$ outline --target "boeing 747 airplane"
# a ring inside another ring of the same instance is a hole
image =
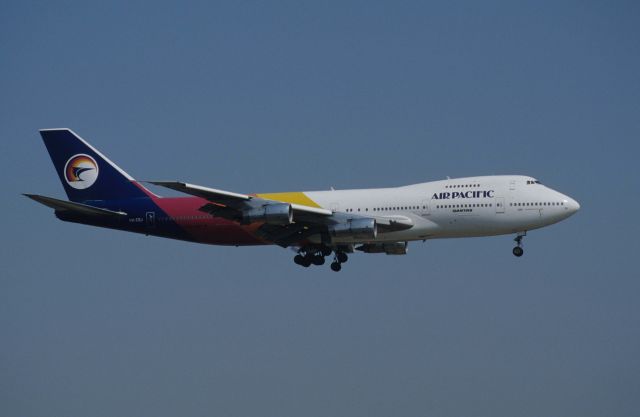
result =
[[[296,250],[294,262],[304,267],[325,264],[325,257],[333,255],[331,270],[338,271],[355,249],[366,253],[406,254],[408,242],[440,238],[490,236],[516,233],[513,255],[523,256],[522,240],[528,231],[556,223],[576,213],[580,207],[577,201],[542,184],[533,177],[518,175],[483,176],[442,180],[391,188],[248,194],[227,191],[176,181],[154,181],[148,182],[190,195],[186,197],[161,197],[153,193],[71,130],[64,128],[40,130],[41,135],[70,201],[32,194],[26,196],[53,209],[60,220],[200,243],[237,246],[274,244]]]

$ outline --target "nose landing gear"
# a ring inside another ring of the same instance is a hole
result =
[[[514,240],[516,242],[517,246],[513,248],[512,252],[516,257],[520,257],[523,255],[524,251],[522,248],[522,241],[523,239],[526,235],[526,231],[524,232],[518,233],[518,234]]]

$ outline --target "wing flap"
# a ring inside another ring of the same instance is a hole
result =
[[[237,209],[222,205],[213,203],[208,203],[199,208],[199,212],[200,211],[210,214],[214,216],[223,218],[234,221],[242,221],[242,212]]]

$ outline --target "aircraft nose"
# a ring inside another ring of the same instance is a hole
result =
[[[569,197],[568,198],[567,196],[565,205],[566,204],[569,211],[570,215],[575,213],[579,210],[581,206],[580,205],[576,200]]]
[[[574,212],[578,212],[576,211],[580,210],[580,205],[576,200],[572,199],[571,200],[573,208],[572,206],[572,208]]]

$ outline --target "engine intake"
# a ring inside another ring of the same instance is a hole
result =
[[[356,248],[358,250],[367,253],[385,253],[388,255],[405,255],[407,252],[407,242],[393,242],[391,243],[386,243],[364,244]]]
[[[375,239],[377,235],[377,225],[375,219],[352,219],[345,223],[337,224],[329,227],[329,232],[333,237],[342,238],[362,239],[364,240]]]
[[[293,223],[293,212],[290,204],[282,203],[284,204],[271,204],[243,212],[243,223],[247,224],[255,222],[264,222],[268,224],[279,225],[285,225]]]

